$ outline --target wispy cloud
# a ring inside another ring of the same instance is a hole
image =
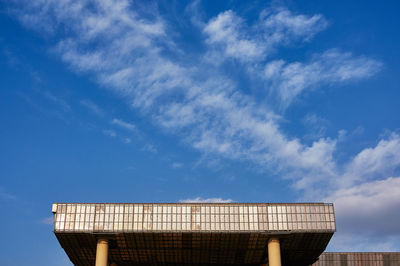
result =
[[[244,94],[232,79],[226,77],[208,65],[197,66],[198,60],[188,68],[178,57],[174,62],[159,51],[167,51],[174,53],[172,41],[166,32],[168,28],[161,16],[143,18],[133,9],[128,1],[121,0],[113,2],[92,2],[91,8],[87,7],[88,2],[83,1],[75,5],[68,2],[53,2],[49,5],[37,4],[24,13],[36,12],[39,7],[42,16],[55,17],[58,23],[68,25],[71,30],[57,45],[57,50],[63,59],[76,71],[93,73],[101,84],[112,88],[161,127],[182,136],[184,141],[202,152],[218,154],[231,159],[244,159],[280,172],[285,176],[296,178],[301,177],[296,184],[300,188],[305,188],[309,183],[329,179],[336,175],[333,154],[336,148],[336,140],[327,138],[316,139],[310,146],[304,145],[299,139],[286,136],[280,128],[276,113],[269,108],[258,104],[256,100]],[[378,63],[365,57],[355,58],[349,53],[341,53],[332,49],[306,63],[287,63],[282,60],[271,62],[259,74],[264,78],[279,84],[279,92],[283,101],[289,101],[307,87],[325,82],[343,81],[362,78],[373,74]],[[326,22],[321,15],[310,16],[294,15],[286,9],[262,11],[257,25],[272,38],[274,45],[292,40],[308,41],[319,31],[326,27]],[[249,28],[232,10],[220,14],[205,26],[205,31],[209,36],[207,41],[213,43],[228,40],[230,36],[236,38],[233,42],[242,42],[248,37],[241,37]],[[116,118],[111,123],[129,130],[135,130],[135,125]],[[242,51],[239,44],[234,53],[240,55]]]
[[[67,25],[69,29],[58,43],[56,51],[74,71],[92,73],[101,85],[111,88],[160,127],[182,137],[183,141],[206,154],[214,154],[232,159],[246,160],[295,180],[297,189],[303,189],[313,184],[325,183],[339,175],[334,157],[337,140],[323,137],[314,140],[310,145],[305,145],[299,138],[287,136],[279,125],[279,116],[272,106],[261,105],[256,99],[244,93],[233,78],[225,76],[217,67],[203,60],[188,61],[180,56],[180,51],[168,31],[172,29],[155,10],[150,16],[142,16],[132,8],[133,3],[123,0],[105,2],[93,1],[82,1],[77,4],[56,1],[49,4],[43,2],[27,3],[22,16],[40,15],[46,17],[43,21],[54,18],[58,25]],[[326,20],[319,14],[311,16],[293,14],[285,8],[263,11],[255,25],[247,26],[244,20],[231,11],[223,12],[205,24],[206,41],[211,45],[223,45],[224,53],[259,58],[258,51],[264,51],[268,48],[254,48],[268,38],[266,46],[275,48],[279,45],[297,41],[308,41],[327,26]],[[373,75],[379,67],[379,63],[366,57],[357,57],[335,50],[330,50],[322,54],[317,55],[308,62],[287,63],[283,60],[268,62],[258,73],[262,85],[265,80],[278,84],[277,89],[283,103],[289,102],[307,88],[322,84],[355,80]],[[111,123],[120,127],[134,131],[136,127],[131,123],[115,118]]]
[[[204,19],[205,15],[201,8],[201,1],[199,0],[193,0],[195,1],[191,1],[191,3],[186,6],[185,11],[185,15],[188,16],[192,24],[200,28],[203,28],[205,24]]]
[[[258,61],[262,60],[279,46],[286,45],[295,41],[308,41],[317,33],[326,28],[327,23],[323,16],[319,14],[314,16],[296,15],[285,8],[272,8],[262,11],[258,21],[253,25],[247,25],[245,21],[234,12],[230,10],[221,13],[206,24],[204,28],[204,32],[207,36],[207,43],[222,52],[226,57],[238,59],[246,62],[255,60]]]
[[[64,112],[70,111],[71,107],[70,106],[66,101],[61,98],[57,96],[56,96],[49,91],[41,91],[42,95],[47,99],[51,101],[62,108]]]
[[[260,17],[260,26],[264,32],[266,41],[272,45],[277,45],[288,44],[294,41],[300,40],[301,41],[309,41],[318,33],[325,29],[328,25],[328,23],[324,16],[320,14],[309,16],[301,14],[295,14],[286,8],[284,6],[267,9],[261,12]]]
[[[400,136],[395,133],[391,133],[388,137],[379,141],[375,147],[366,148],[356,155],[346,167],[346,172],[341,181],[343,186],[373,179],[386,177],[395,174],[395,170],[400,166]]]
[[[361,79],[370,77],[377,73],[382,68],[382,63],[373,59],[365,57],[355,57],[350,53],[345,53],[335,49],[331,49],[321,54],[314,55],[310,61],[304,63],[300,62],[287,63],[283,60],[277,60],[269,62],[265,65],[264,72],[264,77],[269,83],[269,87],[276,92],[283,107],[287,107],[290,103],[306,89],[314,89],[322,84],[331,85],[337,83],[352,81],[356,81]]]
[[[61,120],[65,122],[69,122],[68,114],[70,114],[71,109],[69,104],[65,101],[60,98],[53,95],[45,91],[34,90],[39,93],[40,97],[35,97],[35,95],[30,94],[20,91],[19,90],[16,94],[23,99],[26,103],[45,116],[54,117]],[[46,104],[43,104],[43,99],[47,100]],[[47,102],[51,102],[53,104],[48,105]]]
[[[38,222],[41,224],[49,225],[53,225],[54,221],[54,218],[52,217],[47,217],[42,219]]]
[[[147,144],[143,146],[142,149],[143,151],[147,151],[153,153],[157,153],[158,151],[156,147],[157,146],[155,146],[151,144]]]
[[[81,99],[80,104],[88,109],[93,113],[99,116],[103,116],[105,115],[105,111],[96,104],[89,100],[82,100]]]
[[[112,137],[116,137],[117,135],[117,133],[113,130],[106,129],[102,131],[104,132],[103,133],[108,136]]]
[[[5,190],[4,188],[0,187],[0,199],[4,201],[13,201],[17,199],[16,196],[15,196],[11,194],[6,191]]]
[[[256,58],[258,58],[263,55],[265,47],[256,40],[251,39],[249,36],[244,36],[245,31],[242,32],[243,20],[232,11],[225,11],[209,22],[204,29],[204,31],[208,36],[207,42],[212,45],[216,44],[222,46],[221,48],[227,56],[243,60],[250,60]]]
[[[125,129],[135,132],[137,131],[136,126],[134,124],[124,121],[123,120],[114,118],[111,122],[113,124]]]
[[[180,162],[175,162],[173,163],[172,163],[171,167],[175,169],[183,167],[184,164]]]
[[[326,135],[326,130],[329,123],[327,120],[319,116],[314,113],[308,113],[307,115],[303,117],[302,122],[307,128],[309,132],[305,137],[305,138],[314,139],[320,138]]]
[[[187,199],[179,200],[179,202],[184,203],[231,203],[234,201],[231,199],[213,198],[207,198],[198,197],[191,199]]]
[[[131,139],[126,137],[127,138],[123,138],[122,141],[127,144],[129,144],[133,141]]]
[[[126,144],[130,144],[132,141],[132,139],[131,138],[122,136],[115,131],[110,129],[105,129],[101,132],[103,132],[103,134],[110,137],[119,139],[121,141]]]

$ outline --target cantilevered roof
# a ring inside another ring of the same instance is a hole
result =
[[[312,265],[324,250],[335,230],[335,222],[333,205],[324,203],[291,204],[247,203],[212,204],[178,203],[161,204],[143,203],[104,203],[98,204],[76,203],[58,203],[53,205],[55,235],[71,260],[76,265],[94,265],[97,238],[107,236],[110,240],[110,261],[120,265],[257,265],[267,262],[267,242],[270,237],[276,236],[280,238],[283,265]]]

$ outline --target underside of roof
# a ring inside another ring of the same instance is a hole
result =
[[[270,235],[262,233],[150,233],[122,233],[108,236],[110,240],[109,260],[119,265],[246,265],[259,265],[267,261],[267,243]],[[310,265],[316,261],[319,255],[323,252],[333,233],[297,233],[284,235],[280,238],[282,259],[283,265]],[[56,233],[57,238],[74,265],[94,265],[96,254],[96,243],[99,235],[83,233]]]

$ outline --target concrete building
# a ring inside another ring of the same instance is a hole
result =
[[[327,253],[322,255],[319,263],[317,260],[325,249],[336,229],[333,205],[324,203],[286,204],[254,204],[250,203],[208,204],[187,203],[153,204],[125,203],[117,204],[55,203],[52,208],[54,215],[54,232],[61,245],[74,265],[94,265],[98,266],[115,265],[266,265],[274,266],[329,265],[380,265],[384,266],[393,264],[350,264],[358,256],[344,253]],[[376,256],[384,262],[395,257]],[[347,264],[341,262],[346,260]]]

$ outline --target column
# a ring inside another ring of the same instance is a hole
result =
[[[280,243],[278,238],[270,238],[268,242],[268,254],[269,266],[281,266],[281,260],[280,247]]]
[[[98,239],[97,244],[96,257],[96,261],[95,266],[108,266],[108,244],[109,244],[107,239],[101,238],[103,239]]]

